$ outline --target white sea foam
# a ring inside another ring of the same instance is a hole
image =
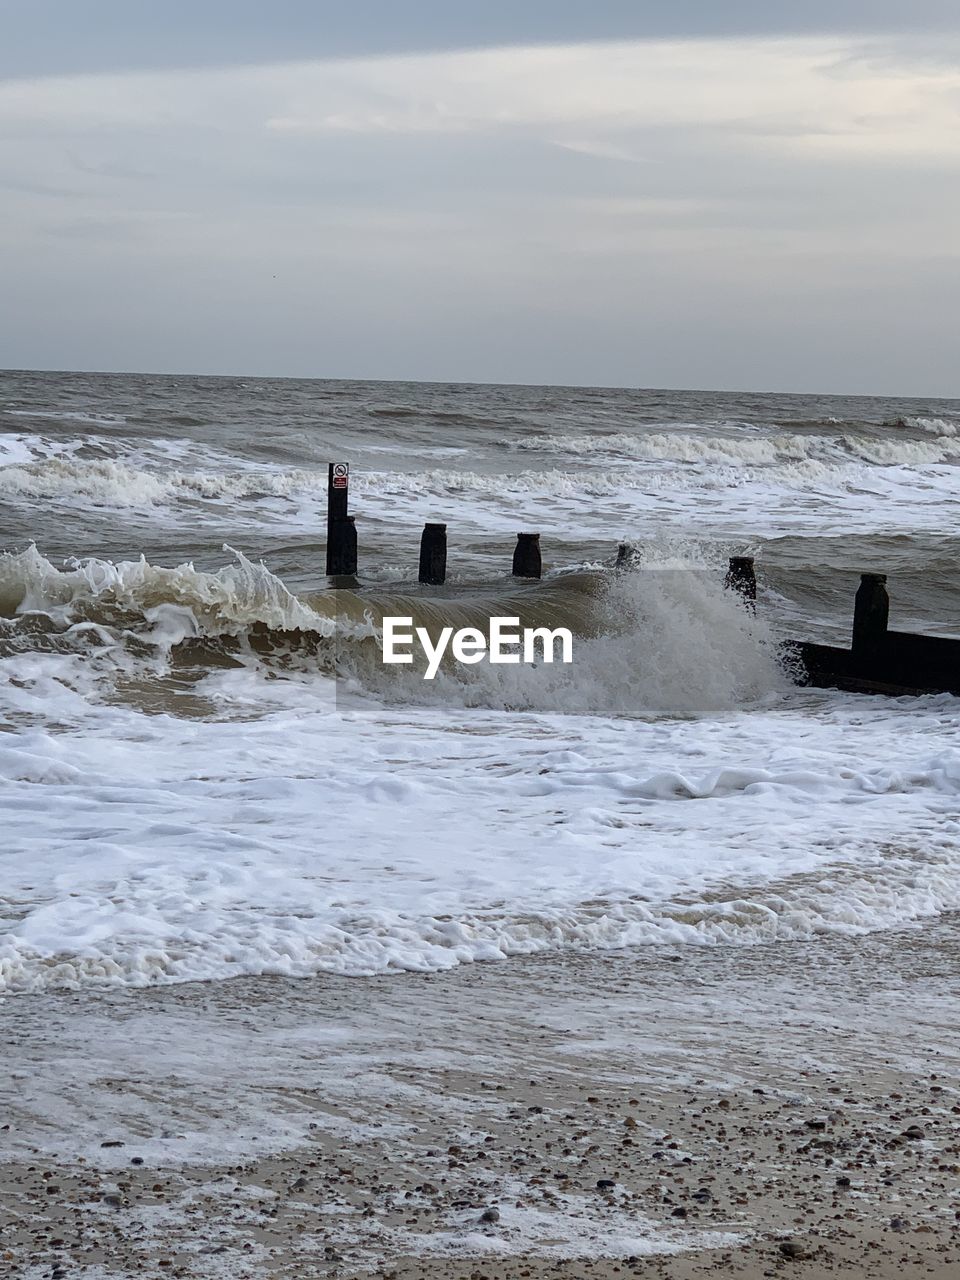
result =
[[[494,474],[484,471],[433,469],[415,473],[373,471],[359,472],[353,480],[356,492],[372,496],[395,493],[459,493],[572,496],[578,494],[603,496],[655,487],[734,487],[753,482],[802,486],[819,481],[838,485],[865,473],[863,468],[920,468],[960,461],[960,444],[875,437],[730,437],[665,434],[529,437],[519,448],[596,457],[603,465],[587,471],[553,468]],[[57,456],[97,442],[91,438],[58,444],[46,442],[40,447],[40,437],[0,436],[0,464],[0,494],[33,498],[93,500],[123,507],[189,499],[228,500],[326,493],[326,467],[285,469],[247,463],[242,469],[186,471],[168,468],[169,457],[188,456],[196,450],[162,441],[129,443],[125,452],[147,458],[151,448],[157,456],[150,467],[137,466],[130,458],[85,459]],[[682,470],[661,467],[652,472],[608,465],[614,461],[668,463]],[[434,454],[465,454],[465,449],[432,450]]]
[[[744,1234],[731,1231],[691,1229],[682,1225],[668,1230],[639,1214],[609,1209],[599,1219],[595,1198],[555,1191],[548,1210],[523,1203],[529,1196],[529,1183],[517,1179],[506,1181],[500,1196],[501,1208],[496,1231],[484,1230],[478,1225],[476,1208],[457,1212],[449,1230],[425,1232],[409,1228],[386,1230],[378,1226],[378,1244],[393,1256],[415,1255],[477,1258],[529,1257],[531,1253],[550,1259],[622,1259],[632,1257],[663,1257],[697,1249],[717,1249],[741,1243]]]
[[[95,558],[70,561],[64,571],[58,569],[33,546],[20,553],[0,553],[0,611],[7,614],[42,613],[71,622],[83,617],[85,608],[97,601],[121,610],[128,609],[158,621],[158,610],[184,609],[190,613],[191,627],[183,634],[197,634],[205,630],[215,635],[245,629],[255,623],[282,630],[302,629],[332,635],[336,624],[328,615],[321,616],[291,593],[279,579],[238,552],[233,552],[236,561],[213,573],[197,571],[191,563],[169,568],[151,565],[146,559],[117,563]]]
[[[666,521],[715,538],[792,531],[825,534],[943,528],[945,506],[957,505],[956,465],[960,458],[960,440],[871,435],[855,437],[745,433],[727,436],[688,432],[542,439],[551,445],[538,455],[558,466],[516,468],[518,461],[537,458],[536,450],[508,455],[509,469],[432,467],[415,473],[359,469],[352,479],[354,506],[367,528],[387,525],[409,538],[426,516],[490,536],[514,533],[519,516],[548,536],[567,536],[572,520],[583,537],[642,537]],[[189,441],[87,437],[46,451],[18,449],[0,469],[0,496],[26,515],[40,501],[86,523],[94,510],[114,509],[135,522],[186,528],[196,525],[285,528],[296,532],[323,526],[327,484],[326,465],[290,467],[239,459]],[[97,451],[97,457],[77,456],[80,449]]]
[[[828,466],[847,465],[851,460],[886,465],[923,465],[960,459],[960,446],[923,440],[887,439],[859,433],[820,435],[783,432],[760,435],[672,431],[577,435],[563,434],[531,436],[516,441],[516,450],[575,455],[579,457],[620,458],[653,462],[669,462],[698,465],[716,464],[761,467],[793,462],[810,461]],[[911,425],[948,440],[957,432],[943,420],[909,419]]]
[[[664,566],[657,570],[614,576],[605,581],[585,620],[588,634],[575,640],[572,663],[532,666],[479,664],[471,667],[446,662],[429,684],[421,679],[422,666],[382,667],[362,652],[362,665],[344,652],[342,671],[355,673],[364,688],[373,690],[389,702],[417,702],[517,710],[557,711],[565,714],[619,717],[700,716],[725,711],[782,690],[786,683],[768,627],[741,606],[737,597],[723,590],[721,575]]]
[[[676,943],[697,945],[779,943],[920,921],[960,905],[956,699],[863,700],[787,687],[764,625],[719,588],[720,570],[610,575],[613,586],[587,601],[564,597],[563,575],[532,588],[540,601],[580,612],[573,667],[447,669],[426,685],[415,672],[383,671],[377,662],[375,604],[364,617],[362,602],[411,573],[423,519],[451,523],[451,591],[416,598],[440,612],[480,562],[499,593],[517,592],[504,548],[520,527],[541,529],[548,566],[604,558],[622,535],[644,543],[643,565],[669,569],[701,564],[696,547],[713,538],[743,545],[770,533],[940,535],[957,512],[959,441],[952,420],[925,417],[869,431],[833,432],[826,420],[792,431],[728,425],[528,436],[517,449],[426,434],[412,421],[435,465],[414,474],[391,470],[391,451],[406,451],[380,422],[376,468],[351,478],[363,557],[364,595],[338,620],[319,596],[298,596],[263,566],[241,556],[213,572],[173,560],[82,558],[57,566],[34,548],[0,557],[0,780],[4,788],[5,858],[0,863],[0,980],[8,992],[100,983],[161,983],[255,973],[353,973],[431,968],[557,949]],[[327,478],[322,445],[305,439],[301,466],[244,458],[200,441],[126,434],[119,418],[67,415],[81,429],[51,435],[0,434],[0,499],[10,504],[17,530],[41,513],[57,537],[60,553],[99,546],[105,512],[139,513],[155,545],[171,526],[170,546],[199,543],[212,561],[225,529],[280,531],[278,559],[289,562],[288,531],[321,541]],[[308,633],[301,652],[274,633]],[[196,531],[206,520],[218,530],[206,543]],[[279,456],[301,462],[289,439]]]
[[[788,692],[772,661],[762,629],[731,597],[697,573],[618,574],[605,602],[613,631],[584,641],[574,679],[562,667],[519,675],[511,668],[477,668],[436,681],[377,682],[377,666],[345,659],[354,683],[249,664],[243,669],[210,674],[191,686],[192,717],[177,716],[177,683],[159,703],[151,692],[173,646],[202,629],[242,631],[253,623],[331,629],[330,619],[296,600],[276,578],[242,558],[215,573],[88,560],[60,571],[33,550],[0,560],[0,586],[15,609],[44,611],[73,626],[91,604],[141,612],[155,659],[139,667],[108,628],[102,660],[34,650],[0,659],[0,707],[18,729],[0,749],[9,829],[0,936],[0,982],[10,991],[102,983],[142,984],[250,974],[421,970],[555,949],[653,944],[752,944],[903,924],[960,905],[956,860],[960,758],[953,747],[957,703],[948,697],[892,705]],[[903,716],[917,732],[903,740]]]
[[[0,689],[10,710],[43,718],[11,738],[0,758],[8,827],[0,974],[8,991],[102,982],[136,984],[248,974],[421,970],[567,947],[614,947],[655,943],[750,944],[899,925],[960,905],[956,702],[946,698],[873,705],[840,696],[787,695],[718,717],[653,722],[410,707],[393,709],[341,689],[336,707],[324,696],[332,682],[305,675],[276,680],[254,669],[210,675],[192,692],[218,709],[216,720],[192,720],[143,712],[97,697],[89,667],[62,656],[33,654],[0,661]]]
[[[109,506],[137,508],[182,500],[228,501],[250,497],[283,496],[304,491],[326,491],[326,472],[301,469],[283,472],[269,469],[237,471],[228,473],[145,470],[124,461],[109,459],[86,460],[53,458],[48,460],[8,466],[0,470],[0,493],[5,496],[87,502],[92,501]]]
[[[922,431],[930,435],[947,438],[956,437],[960,431],[960,421],[938,417],[908,416],[901,420],[904,426]]]
[[[0,476],[4,475],[3,468],[16,467],[74,452],[82,447],[83,441],[53,441],[39,435],[24,433],[0,432]]]

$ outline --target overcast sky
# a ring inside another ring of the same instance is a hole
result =
[[[960,296],[960,22],[953,2],[698,0],[470,0],[191,0],[0,0],[0,366],[960,395],[956,315]]]

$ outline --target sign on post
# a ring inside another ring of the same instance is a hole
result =
[[[348,498],[349,464],[340,462],[328,464],[327,546],[326,553],[326,572],[328,576],[347,577],[355,575],[357,568],[357,538],[353,518],[348,515]]]

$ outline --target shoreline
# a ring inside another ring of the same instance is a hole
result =
[[[602,955],[574,953],[387,978],[249,979],[148,989],[10,997],[3,1002],[0,1035],[7,1071],[0,1148],[0,1259],[24,1280],[46,1277],[323,1277],[446,1280],[649,1275],[681,1280],[718,1273],[745,1276],[948,1277],[960,1267],[960,927],[955,916],[904,932],[751,948],[648,948]]]

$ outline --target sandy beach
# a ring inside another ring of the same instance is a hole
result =
[[[418,978],[267,980],[8,999],[2,1017],[7,1102],[3,1118],[0,1226],[5,1274],[32,1280],[47,1277],[384,1277],[462,1280],[631,1275],[953,1276],[960,1265],[960,1031],[958,923],[949,919],[922,930],[754,949],[657,949],[471,966]]]
[[[515,3],[130,0],[0,2],[0,887],[0,1280],[960,1280],[960,386],[956,331],[960,178],[960,6],[937,1]]]

